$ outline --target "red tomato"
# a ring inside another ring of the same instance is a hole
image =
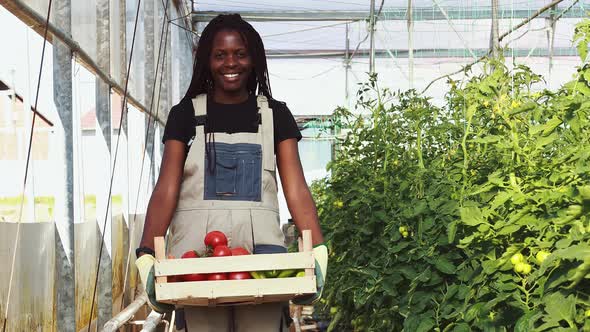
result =
[[[227,246],[228,240],[227,242],[227,238],[223,232],[217,231],[212,231],[208,233],[207,233],[205,238],[204,240],[204,244],[208,247],[215,249],[214,248],[220,245],[224,245]]]
[[[190,250],[186,252],[180,257],[184,259],[187,258],[198,258],[199,256],[198,252],[195,250]]]
[[[229,279],[232,280],[237,280],[250,279],[252,278],[249,272],[233,272],[229,273]]]
[[[227,280],[228,278],[228,277],[227,273],[213,273],[208,275],[207,280]]]
[[[232,256],[232,252],[229,247],[228,247],[225,245],[218,245],[220,246],[216,246],[213,252],[213,256],[215,257]]]
[[[175,281],[170,281],[170,276],[168,280],[169,282],[182,281],[202,281],[207,279],[207,277],[205,274],[201,274],[196,273],[194,274],[179,275],[174,277]],[[189,258],[197,258],[199,257],[198,253],[194,250],[189,250],[180,257],[184,259]]]
[[[230,248],[233,257],[234,256],[245,255],[249,255],[250,253],[248,250],[242,247],[233,247],[235,248]]]
[[[189,274],[177,276],[183,281],[202,281],[207,280],[207,275],[205,274],[200,274],[197,273],[193,274]]]

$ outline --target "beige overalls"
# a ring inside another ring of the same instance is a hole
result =
[[[268,253],[267,248],[276,248],[284,252],[284,237],[280,228],[274,148],[273,117],[266,96],[257,96],[259,125],[257,133],[214,133],[214,142],[207,142],[204,127],[206,116],[207,95],[203,94],[192,100],[197,125],[194,142],[190,147],[185,164],[178,205],[170,226],[167,244],[169,253],[177,257],[189,250],[205,251],[204,238],[207,232],[215,230],[225,232],[230,246],[243,246],[251,252]],[[188,332],[222,332],[229,331],[272,332],[281,331],[284,327],[282,316],[283,303],[269,303],[257,305],[247,305],[224,307],[184,307],[187,328]]]

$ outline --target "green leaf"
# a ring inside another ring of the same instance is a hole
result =
[[[546,136],[552,133],[553,130],[562,123],[562,120],[558,118],[554,117],[545,123],[533,126],[529,128],[529,134],[532,135],[536,135],[541,132],[543,136]]]
[[[590,257],[590,246],[582,244],[578,244],[580,245],[575,245],[568,248],[556,251],[554,254],[557,257],[570,260],[582,260],[587,257]]]
[[[378,219],[382,221],[386,221],[388,220],[387,215],[384,211],[380,210],[381,211],[376,211],[374,214]]]
[[[448,243],[453,243],[453,241],[454,241],[457,229],[457,222],[455,221],[451,222],[447,225],[447,231]]]
[[[496,234],[500,235],[504,235],[511,234],[519,230],[522,227],[519,225],[509,225],[502,227],[502,229]]]
[[[533,310],[520,317],[517,321],[514,327],[514,332],[528,332],[533,330],[535,325],[536,320],[541,316],[540,312],[537,310]]]
[[[532,110],[536,108],[538,103],[530,101],[523,104],[516,108],[515,108],[508,112],[509,115],[514,115]]]
[[[506,202],[512,197],[512,193],[510,192],[503,191],[498,193],[490,204],[490,209],[493,210],[497,209],[498,207],[502,205]]]
[[[551,135],[545,136],[542,137],[537,140],[535,147],[536,149],[540,149],[546,146],[547,145],[552,143],[559,138],[559,135],[556,133],[552,133]]]
[[[582,61],[586,61],[586,59],[588,52],[588,44],[583,42],[579,42],[576,47]]]
[[[461,218],[463,222],[467,225],[472,226],[476,226],[480,224],[485,223],[481,210],[478,207],[474,206],[466,206],[462,207],[461,206],[460,212]]]
[[[446,274],[453,274],[456,272],[456,268],[452,263],[452,262],[448,260],[445,256],[440,256],[436,259],[435,263],[435,267],[440,271]]]
[[[455,326],[454,327],[452,331],[455,332],[471,332],[471,329],[467,323],[460,323]]]
[[[473,320],[477,317],[479,316],[480,310],[484,307],[485,303],[481,302],[480,303],[476,303],[467,309],[467,311],[465,315],[465,319],[468,323],[469,322]]]
[[[564,320],[567,322],[572,322],[574,317],[575,311],[575,304],[576,300],[574,295],[572,294],[566,298],[560,292],[555,292],[544,297],[545,307],[545,311],[549,316],[550,320],[558,322]]]
[[[433,318],[427,318],[426,319],[422,319],[416,330],[416,332],[425,332],[432,331],[432,329],[435,325],[436,324]]]

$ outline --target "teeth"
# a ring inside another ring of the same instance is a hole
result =
[[[229,78],[233,78],[238,76],[237,72],[236,74],[224,74],[225,77]]]

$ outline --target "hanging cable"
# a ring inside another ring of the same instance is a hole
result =
[[[44,29],[43,42],[39,72],[38,76],[33,116],[31,126],[29,138],[29,142],[25,167],[25,172],[23,182],[23,194],[21,195],[22,199],[20,206],[19,217],[17,223],[17,228],[14,243],[14,248],[11,266],[8,289],[7,298],[5,306],[5,313],[2,331],[5,332],[8,319],[8,313],[11,293],[14,274],[14,270],[20,232],[25,195],[27,182],[29,165],[31,156],[33,137],[35,125],[40,87],[46,46],[48,29],[52,4],[52,0],[49,0],[45,26]],[[16,91],[14,95],[16,99]]]
[[[349,59],[350,60],[352,59],[358,50],[361,44],[366,41],[370,34],[368,31],[364,38],[360,41],[358,43],[355,48],[355,49],[350,56]],[[380,6],[376,15],[374,16],[378,18],[380,15],[383,8],[384,2],[386,0],[382,0]],[[376,21],[373,23],[375,24],[378,22]]]
[[[113,163],[106,209],[102,235],[96,275],[91,307],[88,322],[92,322],[92,317],[93,311],[100,268],[100,264],[104,243],[104,237],[108,215],[108,213],[110,206],[115,169],[118,153],[119,144],[120,140],[121,126],[123,119],[127,114],[126,104],[128,95],[128,86],[133,53],[137,27],[141,3],[141,0],[138,0],[131,46],[130,54],[126,76],[125,85],[121,109],[121,115],[119,125],[119,131],[117,137],[115,152]],[[89,332],[91,324],[89,323],[87,332]],[[149,113],[151,117],[151,110]]]

